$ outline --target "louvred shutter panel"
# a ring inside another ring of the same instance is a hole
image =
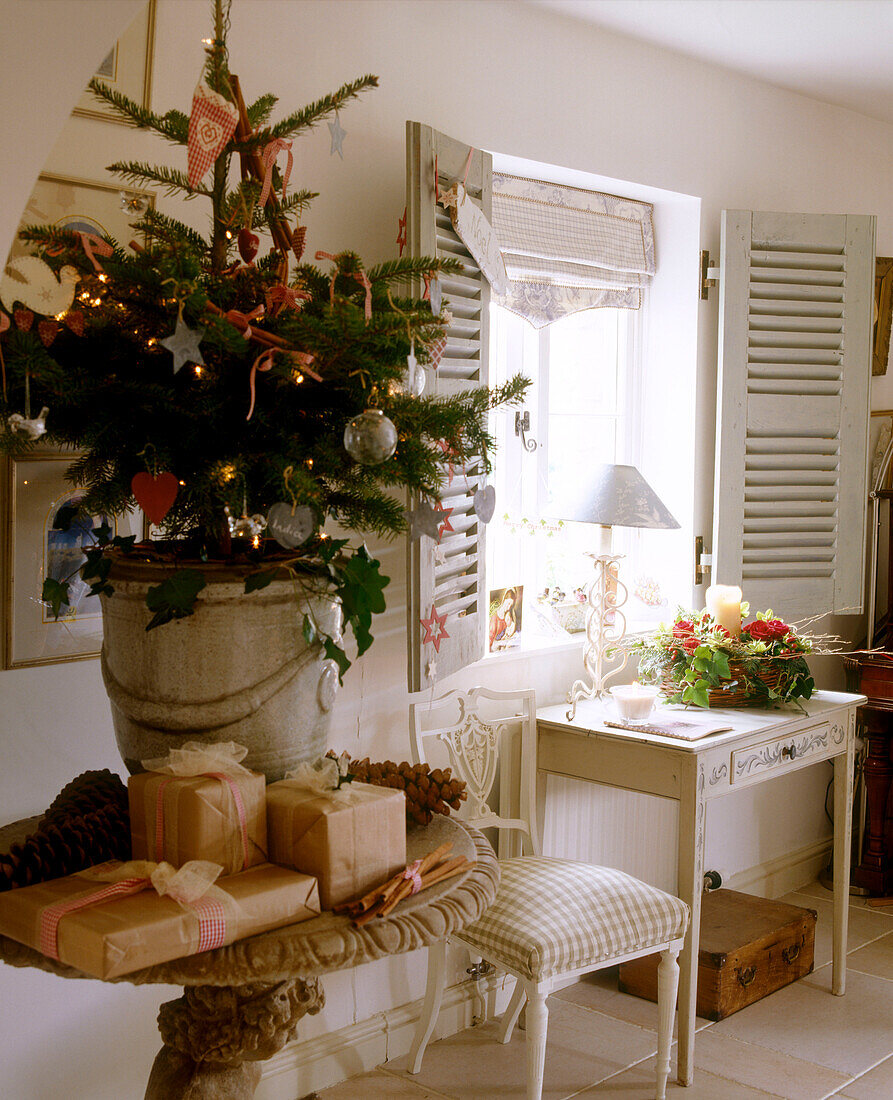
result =
[[[485,585],[485,525],[477,518],[472,504],[475,491],[485,483],[480,462],[452,466],[445,455],[441,493],[443,509],[450,509],[448,526],[437,544],[426,535],[408,545],[408,670],[410,691],[421,690],[483,657],[487,603]],[[453,315],[443,356],[436,372],[428,368],[426,393],[449,394],[488,383],[489,285],[452,226],[449,213],[435,201],[434,166],[436,162],[440,192],[465,175],[469,147],[422,124],[407,122],[407,236],[410,255],[459,258],[463,273],[440,278],[444,303]],[[479,205],[488,219],[491,215],[492,160],[488,154],[475,149],[465,182],[469,199]],[[431,642],[424,643],[425,631],[420,622],[431,615],[433,608],[446,617],[447,638],[440,642],[439,653]]]
[[[772,608],[781,618],[796,620],[828,612],[860,612],[863,600],[866,511],[866,461],[874,274],[875,217],[723,211],[721,240],[719,364],[714,527],[714,578],[717,583],[740,584],[754,611]]]

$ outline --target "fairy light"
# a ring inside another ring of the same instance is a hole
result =
[[[226,482],[232,481],[236,476],[236,467],[232,464],[225,464],[220,471],[220,476],[223,481]]]
[[[181,487],[185,487],[185,483],[186,484],[184,480],[181,480],[180,479],[179,484]]]
[[[196,364],[194,367],[194,372],[197,377],[201,377],[202,373],[202,369],[200,365]]]
[[[63,311],[55,315],[55,321],[62,321],[65,316],[67,311]]]
[[[90,298],[90,295],[88,291],[83,291],[78,297],[81,302],[88,302]]]
[[[252,545],[254,549],[258,549],[260,545],[260,537],[258,534],[254,534],[252,541]]]
[[[98,280],[102,283],[107,283],[109,278],[107,274],[103,273],[98,276]]]
[[[203,45],[209,47],[214,45],[214,39],[210,38],[202,38],[201,41]]]
[[[147,343],[149,348],[153,348],[157,346],[158,341],[156,337],[150,337]]]
[[[97,297],[92,300],[90,304],[94,307],[98,307],[102,304],[101,299]]]
[[[292,377],[295,384],[301,384],[304,380],[303,374],[296,370],[293,373]]]
[[[233,235],[231,231],[227,230],[225,234],[227,240],[232,240]]]
[[[307,464],[308,469],[312,469],[313,467],[314,462],[313,458],[310,458],[306,459],[306,466]]]

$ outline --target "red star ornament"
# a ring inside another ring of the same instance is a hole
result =
[[[442,514],[443,518],[438,528],[438,542],[440,542],[445,532],[455,530],[452,525],[449,517],[454,509],[452,507],[446,508],[441,501],[437,501],[434,510]]]
[[[402,256],[407,243],[407,210],[405,207],[403,214],[398,221],[398,235],[396,241],[399,250],[397,255]]]
[[[432,604],[430,617],[420,620],[421,624],[425,631],[425,635],[423,639],[423,644],[433,643],[436,653],[439,653],[439,646],[442,640],[450,638],[445,625],[449,613],[445,611],[442,615],[438,614],[436,607]]]

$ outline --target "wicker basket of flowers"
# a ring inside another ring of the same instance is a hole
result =
[[[814,639],[775,617],[771,610],[758,614],[735,635],[718,623],[708,611],[694,612],[680,609],[672,625],[663,624],[652,633],[635,639],[626,648],[639,659],[639,677],[658,683],[666,701],[715,708],[766,707],[810,697],[816,687],[804,656],[815,651]]]

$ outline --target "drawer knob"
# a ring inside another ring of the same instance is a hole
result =
[[[795,944],[787,947],[782,950],[782,954],[785,961],[789,964],[793,963],[799,956],[801,948],[801,944]]]
[[[781,754],[782,758],[790,759],[793,760],[796,756],[796,746],[792,744],[792,745],[783,747]]]
[[[756,966],[750,966],[738,972],[738,981],[743,987],[747,987],[755,980],[756,974]]]

